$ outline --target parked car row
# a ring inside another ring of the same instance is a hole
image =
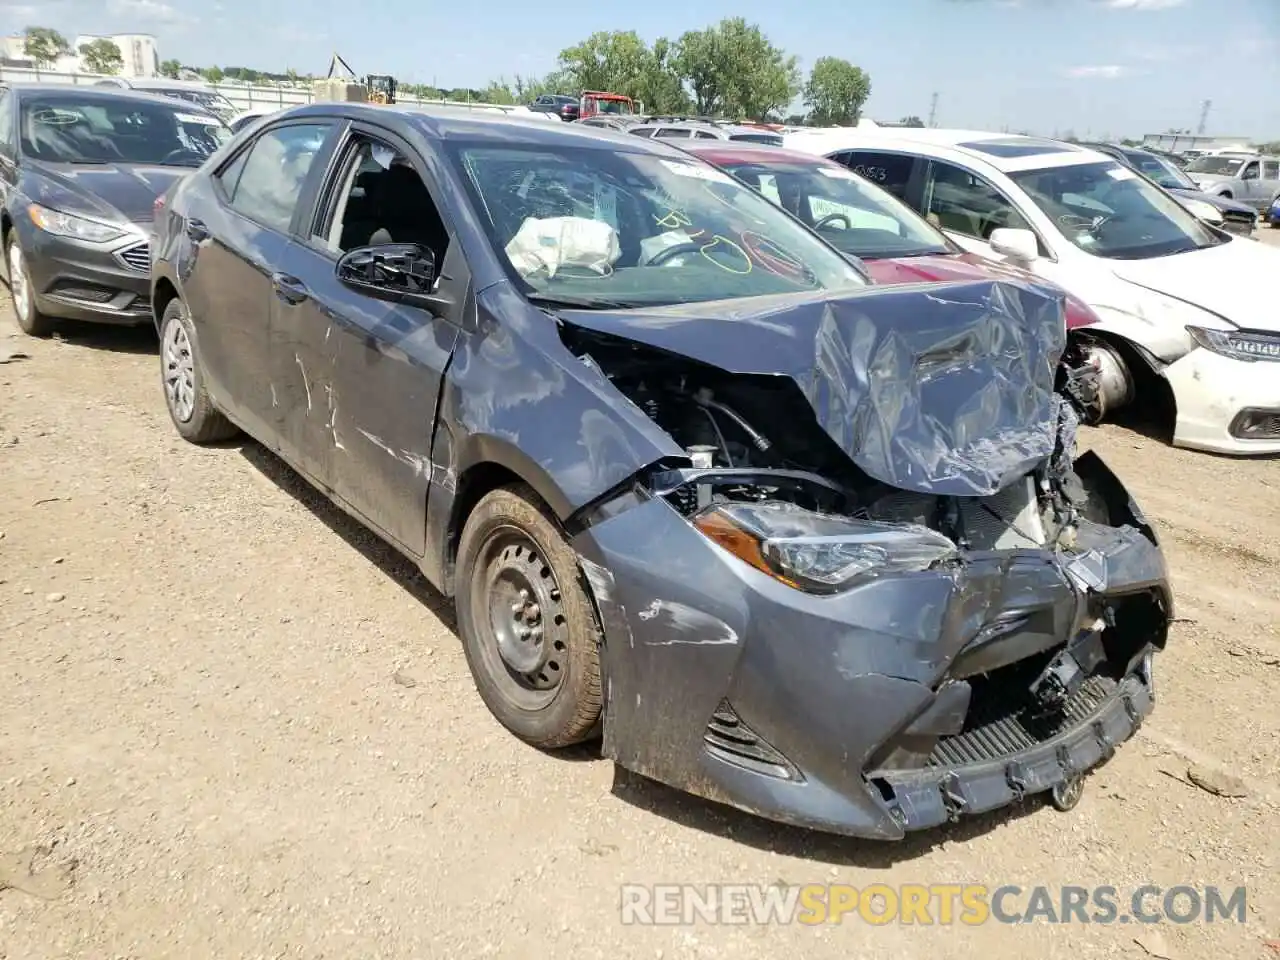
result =
[[[781,822],[887,840],[1046,792],[1062,810],[1078,800],[1084,775],[1132,735],[1152,707],[1152,662],[1167,640],[1173,600],[1159,541],[1123,485],[1095,452],[1077,456],[1073,400],[1063,394],[1069,317],[1089,310],[1021,266],[990,266],[913,212],[916,179],[895,199],[837,164],[759,144],[691,140],[688,148],[597,128],[469,113],[327,102],[274,113],[228,137],[145,204],[107,215],[70,188],[104,166],[140,182],[177,155],[125,148],[155,100],[53,105],[11,88],[7,110],[17,187],[6,199],[6,229],[35,257],[72,231],[110,258],[126,221],[149,238],[150,312],[161,342],[157,388],[180,435],[202,445],[247,432],[406,557],[457,606],[459,634],[479,695],[508,731],[544,749],[600,738],[605,755],[635,772]],[[942,228],[964,203],[922,168]],[[1025,235],[989,236],[995,246],[1027,252]],[[25,288],[37,306],[50,290],[32,277]],[[97,139],[70,136],[84,122]]]

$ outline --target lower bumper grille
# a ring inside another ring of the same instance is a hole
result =
[[[765,741],[745,724],[727,701],[722,701],[712,716],[704,734],[704,741],[708,752],[719,759],[754,772],[784,779],[799,779],[798,771],[781,753]]]
[[[1049,715],[1037,715],[1031,706],[1011,716],[1003,705],[990,701],[992,709],[983,711],[984,704],[977,704],[967,721],[965,730],[960,734],[940,739],[927,763],[934,767],[950,767],[1001,759],[1026,751],[1084,722],[1116,689],[1115,681],[1100,675],[1088,679],[1060,711]]]

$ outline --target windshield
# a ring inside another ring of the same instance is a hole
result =
[[[767,201],[717,169],[696,161],[595,148],[553,148],[452,144],[446,142],[495,249],[530,293],[596,307],[671,304],[828,289],[842,290],[866,285],[867,280],[853,265]]]
[[[1066,239],[1085,252],[1101,257],[1116,259],[1146,259],[1195,250],[1227,242],[1211,232],[1173,198],[1130,169],[1112,161],[1010,173],[1011,178],[1055,224]]]
[[[601,114],[620,115],[629,115],[633,114],[632,104],[627,100],[605,99],[592,97],[587,99],[589,104],[593,104],[596,112]]]
[[[726,170],[816,230],[837,249],[867,260],[886,258],[946,254],[953,252],[944,236],[905,204],[858,175],[840,166],[771,161],[767,163],[735,163],[723,165]]]
[[[1165,189],[1198,189],[1194,181],[1175,165],[1161,157],[1152,154],[1139,152],[1129,152],[1127,156],[1132,165]]]
[[[131,163],[197,167],[233,134],[218,118],[184,110],[179,104],[146,103],[122,99],[78,97],[73,94],[44,94],[21,101],[20,128],[23,154],[34,159],[59,163]]]
[[[1227,176],[1232,177],[1236,176],[1243,162],[1240,158],[1207,156],[1195,158],[1186,168],[1188,173],[1196,173]]]

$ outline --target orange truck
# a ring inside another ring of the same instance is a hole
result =
[[[631,98],[620,94],[601,91],[583,91],[580,97],[579,119],[600,115],[613,116],[632,116],[637,113],[636,106]]]

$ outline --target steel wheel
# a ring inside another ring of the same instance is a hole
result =
[[[472,586],[477,602],[483,654],[503,696],[521,710],[540,710],[554,701],[563,680],[567,642],[567,626],[560,587],[553,570],[534,541],[523,530],[505,524],[492,531],[480,550]]]
[[[161,345],[164,367],[164,382],[166,398],[171,414],[177,422],[186,423],[192,419],[195,407],[194,361],[189,338],[183,324],[176,318],[170,318],[165,327]]]

